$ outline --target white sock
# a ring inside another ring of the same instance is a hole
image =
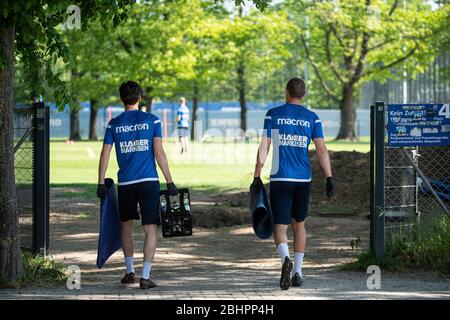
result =
[[[282,263],[283,265],[285,258],[285,257],[289,257],[289,249],[287,243],[280,243],[277,248],[279,252]]]
[[[143,266],[143,274],[142,278],[147,279],[151,278],[150,277],[150,275],[152,264],[153,263],[149,262],[144,261]]]
[[[297,273],[299,273],[300,276],[302,276],[302,266],[303,262],[304,254],[303,252],[299,253],[294,253],[295,258],[294,270],[294,274]]]
[[[132,273],[136,272],[135,271],[134,267],[134,263],[133,256],[129,256],[131,257],[125,257],[126,268],[127,270],[127,274]]]

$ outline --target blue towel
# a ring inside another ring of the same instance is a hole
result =
[[[101,269],[109,257],[122,247],[121,236],[121,225],[114,183],[112,179],[108,178],[104,180],[107,190],[105,198],[101,201],[100,212],[100,226],[97,261],[97,267]]]
[[[443,181],[435,179],[429,179],[430,183],[435,191],[442,193],[450,194],[450,185],[443,182]],[[448,178],[444,180],[447,182],[449,180]]]
[[[431,186],[436,193],[441,199],[445,201],[450,202],[450,186],[439,180],[433,179],[429,179],[429,184],[430,182]],[[432,191],[428,188],[427,184],[421,180],[420,179],[419,187],[420,191],[424,194],[428,196],[432,196],[433,195]]]
[[[270,205],[265,188],[263,187],[250,188],[250,209],[252,217],[252,226],[257,237],[262,239],[266,239],[271,237],[274,229],[274,223],[271,209]]]

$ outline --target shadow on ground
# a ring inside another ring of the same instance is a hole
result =
[[[158,229],[159,243],[151,276],[159,286],[150,290],[140,290],[137,284],[126,287],[119,283],[124,271],[122,253],[118,252],[112,256],[103,269],[96,269],[96,260],[99,222],[98,217],[98,201],[94,198],[60,196],[69,192],[84,192],[77,189],[65,187],[52,190],[52,201],[50,255],[68,265],[77,264],[81,269],[81,290],[69,290],[64,284],[52,287],[32,287],[0,291],[0,298],[6,299],[163,299],[359,299],[450,298],[450,280],[431,273],[407,274],[382,273],[382,290],[368,290],[366,282],[368,275],[361,272],[351,272],[339,270],[341,265],[354,259],[359,252],[368,246],[369,222],[363,215],[349,216],[319,216],[313,212],[307,221],[308,243],[304,266],[305,282],[301,288],[292,288],[287,291],[280,291],[278,286],[280,262],[272,240],[261,240],[255,237],[249,225],[215,228],[195,228],[193,237],[164,239]],[[192,204],[194,218],[201,219],[202,215],[195,216],[196,208],[230,207],[245,211],[244,207],[236,206],[236,193],[231,192],[219,199],[209,193],[196,193]],[[135,252],[137,275],[141,274],[143,237],[140,226],[136,222],[135,231]],[[357,236],[362,239],[362,247],[356,251],[351,248],[350,241]]]

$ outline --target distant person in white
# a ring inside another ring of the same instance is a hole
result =
[[[184,97],[179,98],[179,107],[177,111],[177,119],[176,117],[178,135],[181,146],[181,153],[187,153],[188,147],[188,140],[190,135],[189,128],[190,117],[189,114],[189,109],[186,105],[186,101]]]

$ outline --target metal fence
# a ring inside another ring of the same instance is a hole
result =
[[[413,164],[417,164],[417,148],[406,148],[390,147],[385,144],[385,157],[384,161],[385,175],[384,191],[385,195],[384,207],[385,223],[385,230],[389,232],[400,232],[406,228],[413,227],[419,216],[418,205],[418,194],[416,184],[417,174]],[[414,163],[410,162],[413,158]]]
[[[204,135],[216,135],[220,133],[223,137],[228,130],[235,130],[240,128],[240,110],[237,104],[234,108],[208,110],[209,102],[201,103],[201,107],[197,113],[197,121],[201,122],[201,130]],[[68,107],[63,111],[58,111],[55,107],[50,109],[50,132],[51,138],[60,138],[67,139],[70,134],[70,111]],[[333,138],[337,136],[340,126],[340,109],[312,109],[318,114],[321,119],[325,137],[329,138]],[[175,120],[176,116],[177,104],[164,103],[157,103],[154,107],[152,113],[159,117],[166,128],[164,131],[169,137],[176,133]],[[115,117],[124,111],[123,106],[115,106],[111,107],[102,107],[98,109],[97,123],[96,127],[98,138],[103,138],[105,129],[110,117]],[[247,128],[258,130],[262,129],[264,121],[264,117],[269,107],[275,106],[272,103],[265,108],[257,109],[249,109],[247,115]],[[357,135],[367,137],[370,131],[369,118],[369,109],[356,109],[356,128]],[[89,123],[90,111],[89,107],[85,104],[79,113],[80,121],[80,134],[83,139],[88,138],[89,130]],[[214,103],[215,106],[220,106],[220,103]],[[276,106],[283,104],[280,101]]]
[[[33,214],[34,210],[33,201],[33,155],[34,149],[33,110],[31,106],[21,106],[15,108],[14,119],[15,119],[14,128],[15,145],[14,156],[16,190],[18,202],[19,222],[22,248],[32,250],[33,246]]]
[[[371,167],[372,174],[371,179],[371,247],[377,256],[382,257],[384,254],[385,240],[400,235],[413,242],[418,233],[433,227],[438,220],[446,216],[450,219],[450,146],[422,146],[398,147],[387,145],[387,114],[389,106],[385,106],[384,103],[377,103],[372,109],[371,118],[372,122]]]
[[[450,50],[443,53],[427,66],[426,71],[413,77],[408,75],[405,80],[395,80],[389,79],[384,83],[380,83],[376,81],[372,81],[364,85],[360,93],[359,103],[358,108],[364,108],[373,104],[377,101],[384,101],[389,103],[406,101],[411,102],[421,102],[425,101],[444,102],[449,101],[450,97]],[[403,73],[403,70],[395,69],[391,73]]]
[[[48,108],[42,103],[36,103],[32,105],[24,105],[16,106],[14,113],[14,137],[15,141],[14,154],[14,159],[15,179],[17,198],[17,203],[19,218],[19,225],[21,244],[22,249],[36,253],[45,253],[48,246],[49,236],[49,116]]]

